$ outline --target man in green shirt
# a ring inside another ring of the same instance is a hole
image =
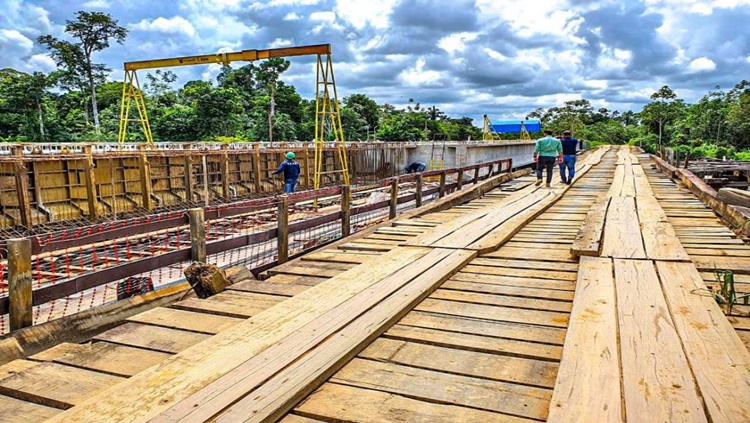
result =
[[[562,145],[560,140],[553,137],[553,132],[550,130],[544,130],[545,137],[537,140],[534,153],[534,160],[537,164],[536,172],[537,178],[536,187],[542,184],[542,170],[546,168],[546,187],[550,187],[555,162],[563,163]]]

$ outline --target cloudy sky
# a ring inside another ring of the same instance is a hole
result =
[[[339,96],[364,93],[379,102],[405,107],[409,98],[426,106],[435,105],[453,117],[468,116],[479,120],[485,112],[493,118],[521,118],[537,107],[553,107],[571,99],[587,98],[597,107],[637,111],[661,85],[670,85],[684,100],[695,101],[716,86],[727,90],[743,79],[750,79],[750,0],[505,0],[267,0],[126,0],[0,0],[0,68],[10,67],[25,71],[54,70],[54,63],[34,41],[42,33],[65,38],[64,24],[78,10],[107,12],[131,31],[125,46],[115,45],[94,58],[114,69],[112,79],[122,79],[122,62],[176,56],[321,43],[331,43]],[[315,81],[313,58],[291,58],[292,66],[283,78],[307,98],[313,97]],[[179,75],[179,86],[192,79],[214,79],[219,65],[172,69]]]

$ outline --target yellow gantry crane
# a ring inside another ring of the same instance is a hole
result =
[[[124,63],[125,73],[120,114],[118,142],[123,143],[126,139],[129,123],[140,122],[147,144],[153,144],[153,137],[149,121],[144,98],[137,75],[137,70],[219,63],[225,65],[238,61],[253,61],[281,57],[289,57],[307,55],[317,55],[316,76],[316,105],[314,173],[314,189],[320,188],[322,174],[341,173],[345,185],[350,185],[347,157],[333,70],[330,44],[304,46],[258,50],[244,50],[240,52],[233,52],[129,62]],[[323,159],[327,136],[332,136],[329,142],[333,141],[341,168],[331,171],[325,171]],[[133,104],[137,112],[137,118],[131,116]]]

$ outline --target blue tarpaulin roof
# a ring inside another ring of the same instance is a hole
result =
[[[541,121],[537,119],[532,119],[530,120],[507,120],[491,122],[490,125],[493,131],[499,133],[520,133],[522,125],[523,124],[528,132],[541,132]]]

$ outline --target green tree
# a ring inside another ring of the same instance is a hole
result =
[[[58,65],[66,67],[65,78],[78,84],[85,77],[90,95],[95,129],[98,131],[100,126],[96,92],[96,81],[102,79],[102,74],[106,74],[108,70],[104,65],[93,63],[92,59],[93,53],[109,47],[109,40],[113,39],[120,44],[124,43],[128,33],[127,29],[118,25],[118,21],[113,19],[109,14],[98,12],[92,12],[78,11],[75,20],[66,20],[65,31],[78,40],[77,44],[60,40],[50,35],[45,35],[38,38],[39,43],[47,46]]]
[[[373,131],[378,126],[379,120],[379,108],[376,102],[364,94],[355,94],[344,98],[343,101],[344,106],[350,108],[360,116]]]
[[[43,141],[48,137],[45,128],[45,104],[50,97],[47,91],[53,84],[53,78],[41,72],[30,74],[11,69],[2,69],[0,73],[0,106],[4,110],[23,116],[15,119],[16,124],[10,125],[9,130],[4,131],[7,136],[14,133],[34,141]]]
[[[646,105],[640,113],[640,117],[653,126],[655,125],[658,136],[658,148],[661,149],[666,125],[677,119],[684,112],[684,104],[682,100],[677,98],[677,94],[668,86],[664,86],[649,97],[654,101]]]
[[[268,114],[269,142],[273,142],[273,122],[276,104],[275,97],[277,86],[277,82],[281,74],[289,69],[290,62],[282,58],[271,58],[261,63],[256,72],[256,76],[259,88],[267,91],[269,96],[269,112]]]

